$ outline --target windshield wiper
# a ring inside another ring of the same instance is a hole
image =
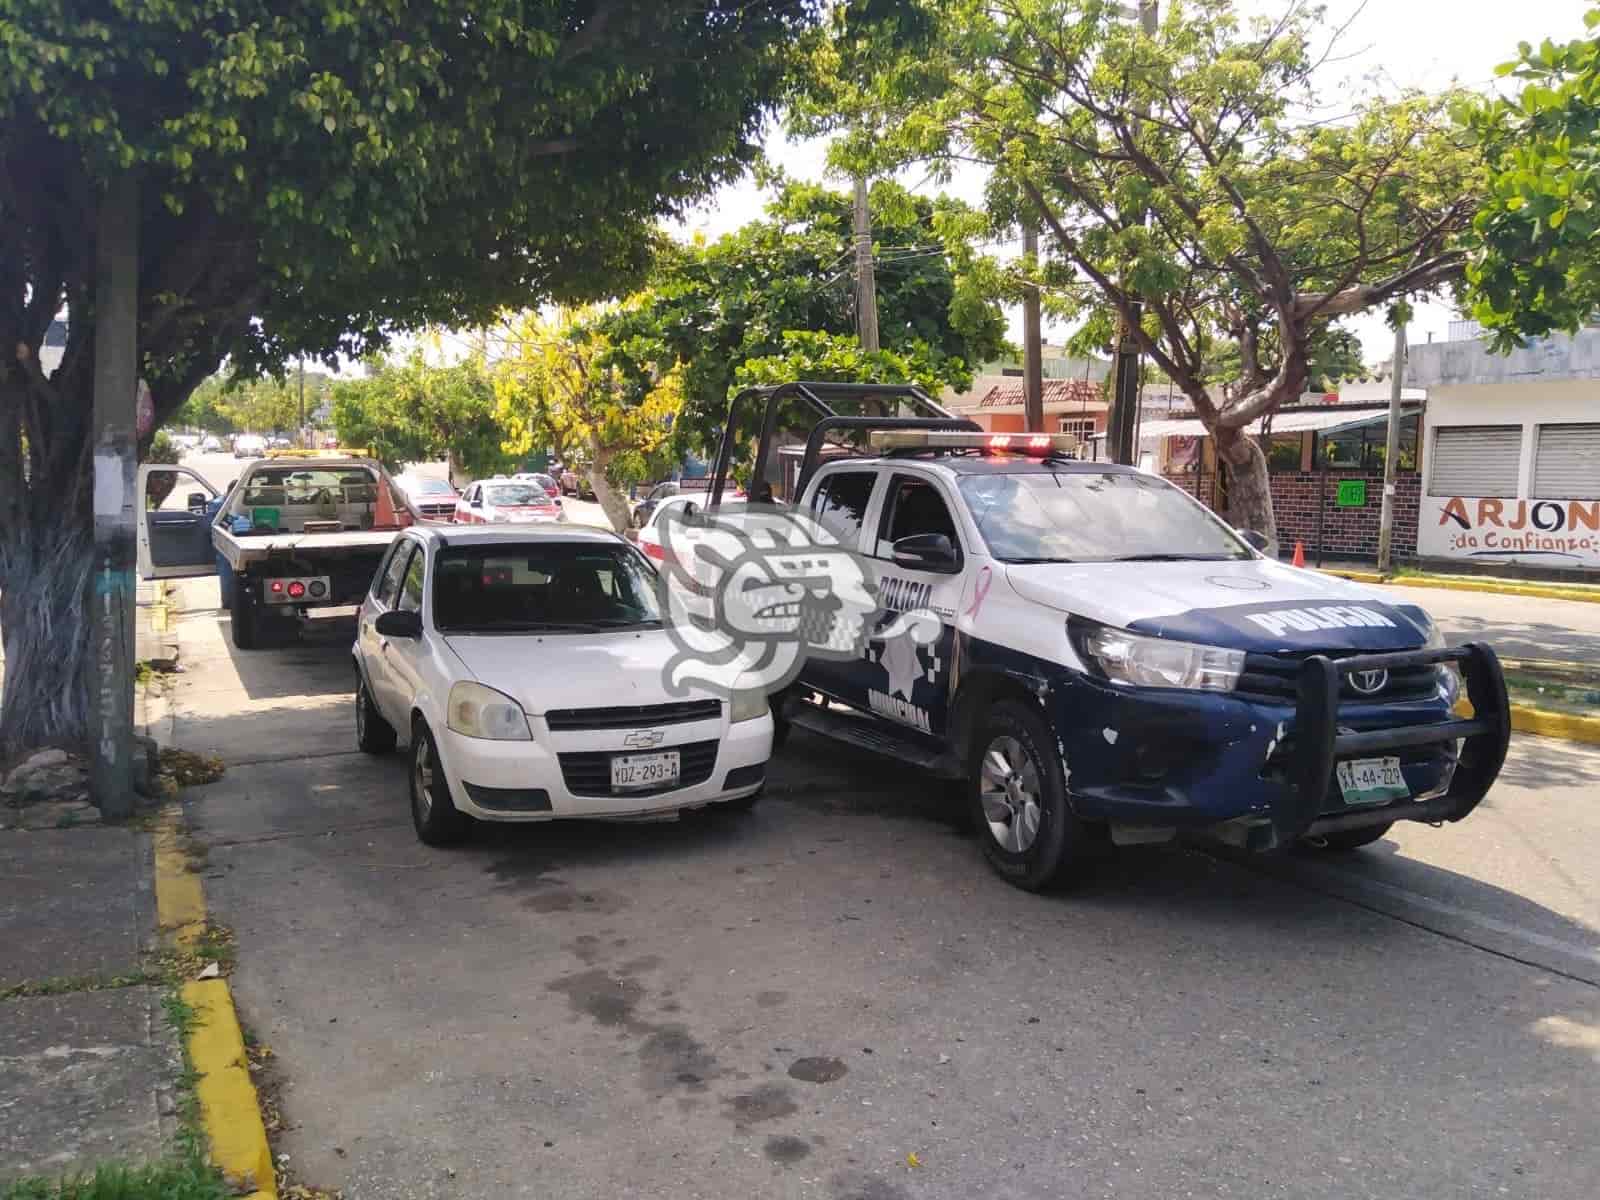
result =
[[[1235,559],[1239,556],[1228,554],[1162,553],[1151,553],[1116,557],[1105,560],[1111,562],[1167,562],[1190,561],[1226,561]]]
[[[1007,557],[1002,559],[1005,563],[1017,565],[1054,564],[1074,563],[1079,560],[1060,557]]]
[[[446,634],[520,632],[595,632],[600,626],[591,623],[569,622],[541,622],[506,621],[474,624],[440,626],[440,632]]]

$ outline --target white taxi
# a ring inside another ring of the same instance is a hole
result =
[[[761,795],[774,729],[766,697],[759,688],[725,698],[705,690],[670,693],[665,672],[677,649],[660,621],[655,571],[641,553],[615,534],[597,529],[508,527],[470,529],[417,525],[397,535],[361,608],[354,647],[358,748],[373,755],[392,751],[402,737],[410,744],[409,802],[418,837],[430,845],[462,839],[473,821],[664,817],[707,805],[747,808]]]
[[[539,483],[499,478],[471,483],[457,500],[454,519],[457,524],[547,523],[564,522],[567,518],[558,498],[552,497]]]

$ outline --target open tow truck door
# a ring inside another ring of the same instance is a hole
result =
[[[216,554],[211,537],[215,513],[213,503],[220,493],[206,480],[190,468],[160,464],[142,464],[138,469],[139,519],[137,529],[137,557],[140,576],[144,579],[181,578],[216,574]]]

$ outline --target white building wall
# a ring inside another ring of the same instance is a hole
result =
[[[1535,459],[1539,427],[1569,423],[1600,423],[1600,377],[1556,378],[1531,373],[1524,378],[1481,383],[1441,382],[1428,387],[1424,463],[1425,476],[1419,514],[1418,551],[1424,557],[1515,563],[1550,568],[1600,570],[1600,530],[1593,527],[1600,518],[1600,466],[1585,495],[1559,500],[1533,500]],[[1435,495],[1427,473],[1434,458],[1434,445],[1442,430],[1462,426],[1519,426],[1522,431],[1516,498]]]

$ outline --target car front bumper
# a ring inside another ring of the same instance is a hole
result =
[[[665,726],[665,740],[646,751],[623,746],[626,729],[552,734],[535,718],[535,739],[528,741],[498,741],[466,737],[447,730],[436,740],[453,800],[459,810],[481,820],[522,822],[559,819],[632,819],[669,816],[679,811],[747,797],[762,789],[772,746],[772,716],[731,724],[722,720]],[[595,793],[598,788],[573,789],[573,759],[585,760],[590,767],[612,755],[679,750],[686,776],[692,747],[704,747],[710,741],[716,747],[705,779],[665,791]]]
[[[1206,830],[1250,849],[1268,849],[1306,837],[1400,820],[1458,821],[1472,811],[1499,774],[1509,736],[1509,709],[1498,660],[1487,646],[1421,650],[1332,660],[1315,655],[1303,664],[1294,703],[1263,702],[1229,694],[1119,688],[1075,673],[1054,688],[1051,703],[1074,811],[1084,819],[1106,822],[1135,841],[1181,830]],[[1340,703],[1340,678],[1351,672],[1441,663],[1459,664],[1475,714],[1472,720],[1456,719],[1447,697],[1389,703]],[[1375,757],[1398,757],[1410,797],[1383,804],[1346,805],[1335,775],[1338,762]]]

